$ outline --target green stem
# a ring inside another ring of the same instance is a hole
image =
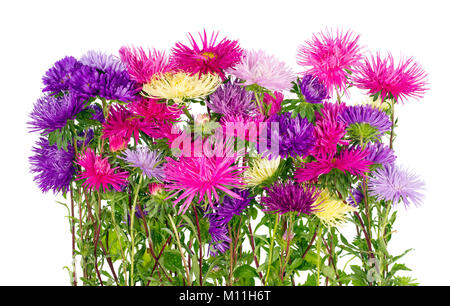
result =
[[[127,275],[126,260],[125,256],[121,242],[121,232],[120,232],[116,222],[115,215],[114,203],[112,203],[111,206],[112,212],[111,214],[114,228],[116,232],[118,240],[119,247],[123,262],[124,276],[125,281],[125,285],[126,285]]]
[[[317,286],[320,286],[320,274],[321,258],[320,253],[321,255],[322,239],[322,225],[323,224],[319,223],[318,228],[316,244],[317,254],[317,260],[316,264],[317,270]]]
[[[191,285],[190,276],[188,266],[185,258],[183,254],[182,248],[178,233],[177,228],[174,222],[172,217],[169,214],[168,216],[173,230],[180,253],[183,264],[185,269],[187,282],[189,286]]]
[[[269,257],[268,266],[265,279],[265,283],[267,286],[268,282],[268,281],[270,269],[272,262],[273,251],[274,239],[275,234],[277,230],[278,225],[280,216],[277,214],[274,228],[272,234],[270,247],[269,252]]]
[[[394,111],[395,99],[392,99],[391,108],[391,121],[392,125],[391,125],[390,142],[390,148],[392,151],[393,147],[394,129],[395,124],[394,119],[395,119],[394,115]]]
[[[130,285],[134,286],[134,278],[133,280],[134,274],[134,249],[135,245],[134,232],[134,222],[136,209],[136,205],[140,187],[141,183],[142,183],[143,175],[141,174],[137,185],[135,190],[135,194],[132,207],[131,216],[130,226],[131,240],[130,256],[131,258]]]

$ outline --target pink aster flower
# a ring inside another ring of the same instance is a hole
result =
[[[108,161],[108,158],[103,158],[95,153],[91,148],[87,148],[83,155],[79,155],[76,163],[86,170],[81,172],[76,180],[87,179],[81,184],[90,190],[95,189],[99,191],[101,186],[104,191],[109,191],[111,185],[116,191],[121,191],[123,186],[127,185],[128,172],[124,171],[116,171],[119,167],[112,168]]]
[[[328,91],[330,95],[335,87],[345,91],[346,87],[348,72],[354,72],[356,67],[360,66],[362,57],[361,52],[361,48],[357,43],[360,35],[355,35],[349,30],[345,34],[337,29],[335,35],[329,31],[321,32],[317,35],[313,35],[312,39],[306,42],[306,44],[299,47],[297,58],[297,63],[302,66],[311,67],[303,73],[315,76],[324,83]]]
[[[163,52],[153,49],[149,49],[147,54],[143,48],[128,47],[122,46],[119,51],[120,57],[123,63],[125,63],[130,79],[142,84],[147,83],[151,80],[153,76],[171,71],[173,68],[168,56]]]
[[[183,202],[180,207],[178,213],[185,213],[196,196],[198,197],[198,203],[200,203],[205,199],[212,207],[216,201],[220,201],[220,197],[217,191],[221,191],[233,198],[242,199],[241,197],[230,189],[242,186],[242,179],[240,175],[244,171],[243,167],[235,164],[237,158],[237,154],[220,157],[216,155],[210,156],[191,157],[181,156],[177,159],[166,157],[167,162],[165,168],[166,183],[165,188],[169,190],[171,194],[168,198],[178,196],[173,205]]]
[[[284,62],[280,61],[273,56],[268,54],[261,50],[257,51],[251,50],[252,51],[247,51],[242,60],[234,69],[228,69],[227,72],[246,82],[242,85],[249,85],[256,84],[272,91],[280,91],[292,88],[292,83],[296,78],[296,75]]]
[[[242,140],[246,140],[252,142],[256,142],[258,138],[260,128],[259,124],[264,121],[264,116],[260,115],[253,116],[237,115],[228,115],[223,117],[220,122],[223,128],[223,132],[225,136],[232,137],[237,137]]]
[[[263,101],[266,106],[268,110],[267,115],[269,117],[273,115],[278,113],[281,109],[281,105],[283,101],[284,97],[282,93],[280,92],[274,92],[274,97],[268,93],[264,93]]]
[[[205,29],[203,35],[199,33],[201,45],[197,44],[192,35],[188,32],[191,47],[185,45],[179,42],[175,46],[172,51],[172,57],[175,67],[184,71],[194,74],[199,73],[199,75],[211,73],[220,75],[222,79],[226,79],[223,70],[234,67],[241,59],[243,51],[239,46],[238,41],[232,41],[224,37],[220,42],[217,42],[218,33],[213,32],[209,40]]]
[[[362,150],[359,148],[354,149],[343,149],[337,157],[333,157],[333,155],[321,156],[316,157],[317,160],[303,165],[305,167],[296,169],[295,177],[298,182],[303,182],[317,179],[320,175],[328,173],[333,169],[338,169],[344,172],[348,172],[353,175],[364,175],[364,173],[369,171],[369,167],[373,162],[366,160],[369,153],[367,150]]]
[[[426,80],[427,75],[421,66],[411,58],[402,61],[396,66],[391,53],[385,58],[381,58],[379,53],[375,56],[371,55],[371,58],[365,58],[364,65],[357,69],[357,73],[353,77],[353,83],[359,88],[368,90],[369,94],[373,95],[379,93],[382,100],[392,97],[396,100],[403,100],[408,97],[421,98],[427,89],[426,87],[427,83]]]

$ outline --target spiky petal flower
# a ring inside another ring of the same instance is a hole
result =
[[[255,197],[250,197],[250,193],[249,190],[245,190],[233,189],[233,191],[241,197],[241,199],[235,198],[229,196],[225,196],[222,202],[216,209],[218,217],[222,218],[222,223],[227,223],[231,220],[234,215],[238,216],[249,206],[251,201]]]
[[[273,95],[266,93],[265,92],[263,98],[263,102],[266,106],[267,111],[268,110],[266,115],[269,117],[278,113],[282,108],[282,103],[284,99],[284,95],[280,92],[274,92]]]
[[[269,158],[261,158],[257,157],[253,162],[250,168],[247,169],[244,173],[244,182],[247,186],[252,187],[257,186],[262,184],[266,181],[271,179],[278,169],[280,164],[281,158],[279,155],[277,158],[267,159]]]
[[[369,143],[366,147],[369,153],[366,159],[373,162],[375,164],[385,165],[388,164],[392,164],[396,161],[396,157],[393,151],[386,145],[380,142],[376,142],[374,143]]]
[[[299,82],[300,87],[302,93],[305,98],[306,102],[315,104],[320,103],[324,100],[328,98],[328,90],[324,85],[318,78],[308,74],[303,77]]]
[[[75,171],[75,167],[73,166],[74,154],[74,148],[68,143],[67,151],[63,149],[58,149],[56,144],[50,146],[48,140],[44,138],[40,138],[36,146],[31,150],[36,154],[29,158],[31,166],[31,173],[36,173],[34,180],[42,191],[45,192],[52,190],[55,194],[61,191],[65,193],[69,190],[71,181]]]
[[[95,68],[104,72],[110,70],[118,72],[121,72],[125,70],[125,66],[120,60],[119,58],[113,55],[109,55],[100,51],[90,50],[83,55],[80,59],[80,62],[85,65]]]
[[[228,235],[228,230],[226,224],[223,223],[223,218],[216,213],[210,213],[206,215],[206,216],[210,223],[208,231],[211,237],[209,244],[209,254],[215,257],[220,253],[225,253],[229,248],[231,241]]]
[[[234,67],[240,61],[243,51],[239,46],[238,41],[232,41],[226,38],[217,43],[218,33],[213,32],[209,40],[205,29],[203,35],[199,33],[201,41],[201,46],[194,40],[193,36],[189,33],[189,39],[191,47],[185,45],[179,42],[175,46],[172,51],[172,59],[176,68],[193,74],[197,74],[201,75],[210,73],[220,75],[222,79],[226,79],[223,70]]]
[[[54,66],[47,71],[42,79],[45,86],[42,92],[49,92],[52,94],[56,94],[69,89],[71,84],[69,82],[71,78],[73,73],[83,65],[75,58],[70,56],[71,57],[65,57],[54,64]]]
[[[252,142],[257,142],[260,130],[261,130],[259,125],[263,122],[262,116],[254,116],[254,117],[242,115],[228,115],[222,118],[221,118],[220,122],[223,128],[224,134],[229,137],[237,137],[242,140],[246,140]]]
[[[232,197],[242,199],[238,194],[229,189],[239,187],[243,184],[240,175],[244,170],[240,165],[233,165],[236,161],[237,155],[227,154],[223,157],[215,155],[209,157],[206,154],[199,157],[193,156],[191,157],[181,156],[176,160],[166,156],[167,163],[165,167],[166,184],[166,188],[173,192],[169,198],[179,195],[174,202],[175,205],[182,202],[178,213],[185,213],[189,207],[195,196],[198,196],[198,203],[200,203],[205,199],[213,206],[215,202],[220,200],[219,190]]]
[[[327,30],[313,35],[311,40],[307,41],[305,45],[300,46],[298,50],[297,61],[299,65],[308,67],[310,68],[303,73],[312,75],[320,79],[325,85],[330,96],[334,88],[338,88],[345,91],[347,82],[348,72],[354,72],[356,67],[360,66],[362,57],[361,52],[361,48],[358,44],[359,35],[355,35],[350,31],[345,32],[338,30],[334,33]]]
[[[368,90],[368,93],[372,95],[379,93],[383,101],[387,98],[392,97],[396,100],[404,101],[407,97],[421,98],[428,88],[426,80],[427,74],[420,65],[411,58],[401,60],[396,66],[392,54],[388,54],[388,56],[382,59],[378,52],[377,55],[365,58],[364,65],[357,69],[357,73],[352,76],[353,82],[358,88]]]
[[[328,173],[333,169],[338,169],[344,172],[348,172],[353,175],[364,175],[364,173],[369,171],[369,167],[372,163],[371,161],[367,160],[368,152],[367,150],[362,150],[358,147],[353,149],[345,149],[341,151],[337,157],[329,156],[318,156],[316,161],[304,164],[304,167],[296,169],[295,177],[298,182],[304,182],[318,178],[320,175]]]
[[[292,86],[291,82],[295,80],[296,76],[292,70],[283,62],[280,61],[273,56],[268,54],[261,50],[256,51],[252,50],[246,52],[241,62],[233,69],[228,69],[227,72],[242,80],[245,80],[244,85],[249,85],[256,84],[272,91],[280,91],[288,89]]]
[[[143,84],[143,92],[147,97],[155,99],[171,99],[180,104],[185,99],[191,99],[204,97],[214,92],[221,83],[221,80],[219,76],[215,74],[191,75],[185,72],[179,72],[175,73],[167,73],[156,79],[154,79],[149,83]]]
[[[104,191],[109,191],[111,186],[118,191],[122,190],[121,186],[127,185],[128,172],[124,171],[117,171],[119,167],[112,168],[107,158],[103,158],[95,153],[91,148],[87,148],[85,152],[77,157],[77,163],[85,170],[78,174],[77,180],[87,179],[81,184],[90,190],[94,189],[99,191],[101,187]]]
[[[348,204],[354,207],[358,207],[358,205],[362,202],[364,197],[363,190],[361,184],[358,185],[358,186],[351,191],[351,194],[347,200]]]
[[[261,198],[261,203],[264,208],[263,210],[268,212],[282,214],[290,212],[295,212],[299,215],[303,213],[308,215],[315,211],[314,203],[319,195],[320,193],[314,186],[304,185],[297,185],[292,182],[288,182],[284,184],[280,183],[275,183],[271,188],[265,188],[267,196]]]
[[[142,171],[149,179],[154,178],[161,181],[164,177],[164,172],[163,168],[161,164],[161,158],[159,153],[151,150],[147,147],[139,147],[134,150],[128,149],[123,152],[124,156],[122,159],[129,163],[134,167],[140,168]]]
[[[151,48],[147,53],[143,48],[128,47],[122,46],[119,51],[120,57],[123,63],[125,63],[127,70],[131,79],[141,84],[148,83],[155,77],[169,72],[173,70],[173,66],[170,61],[168,56],[163,52]]]
[[[44,135],[47,135],[52,132],[60,129],[67,125],[68,120],[73,120],[76,116],[83,108],[83,101],[77,97],[71,94],[66,94],[58,97],[50,96],[44,96],[38,99],[34,105],[33,111],[30,114],[31,121],[27,123],[30,125],[32,132],[39,132]]]
[[[315,209],[313,213],[320,219],[322,223],[326,225],[329,228],[342,226],[345,221],[346,213],[356,211],[356,208],[345,203],[340,199],[333,195],[327,190],[323,190],[320,194],[315,203]]]
[[[348,106],[340,113],[339,118],[340,120],[348,125],[357,124],[368,124],[372,127],[376,128],[380,134],[382,134],[390,130],[392,124],[387,114],[380,110],[376,109],[369,105],[357,105],[353,106]]]
[[[246,89],[238,84],[240,83],[232,82],[228,82],[222,86],[217,89],[214,93],[209,96],[209,101],[205,101],[210,109],[215,112],[226,116],[229,115],[247,115],[253,111],[254,111],[256,107],[253,101],[253,93],[249,91],[245,90]]]
[[[368,186],[369,194],[377,198],[378,200],[391,201],[395,204],[399,203],[401,200],[407,207],[412,202],[413,204],[418,205],[422,203],[423,197],[424,182],[415,174],[405,169],[389,164],[374,171],[372,178],[370,178]]]

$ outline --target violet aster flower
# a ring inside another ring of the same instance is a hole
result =
[[[347,201],[351,206],[356,207],[363,201],[363,193],[361,185],[359,185],[351,191],[352,195],[347,200]],[[356,204],[355,202],[356,200]]]
[[[267,134],[267,145],[269,153],[262,152],[265,155],[269,154],[271,156],[276,154],[271,146],[273,142],[278,143],[279,154],[282,158],[286,158],[288,156],[296,157],[298,156],[303,157],[308,155],[315,143],[315,139],[313,135],[314,127],[306,118],[302,118],[299,116],[293,119],[290,112],[280,114],[276,114],[269,119],[269,124],[270,130]],[[275,122],[278,124],[278,131],[276,128]],[[273,136],[276,139],[272,139]]]
[[[407,170],[401,168],[394,165],[385,165],[385,166],[374,171],[373,176],[369,181],[368,188],[370,195],[375,197],[379,200],[392,201],[394,205],[398,203],[402,200],[407,207],[411,202],[414,204],[418,205],[422,203],[423,197],[424,182],[416,175]]]
[[[83,108],[83,101],[77,97],[71,94],[67,94],[65,95],[56,97],[54,96],[44,96],[38,99],[34,105],[33,111],[30,114],[31,121],[28,122],[32,132],[39,132],[44,135],[47,135],[52,132],[66,126],[68,120],[73,120],[76,116]]]
[[[339,115],[339,119],[350,126],[353,124],[368,124],[372,127],[376,128],[380,134],[382,134],[390,130],[392,124],[387,114],[380,110],[373,107],[369,105],[358,105],[354,106],[349,106],[344,109]]]
[[[366,147],[366,148],[369,153],[366,159],[376,164],[386,165],[387,164],[392,164],[396,161],[396,157],[393,151],[386,145],[380,142],[376,142],[374,143],[369,143]]]
[[[206,103],[211,110],[215,112],[226,116],[229,115],[247,115],[257,108],[252,100],[254,94],[246,90],[236,82],[228,82],[222,86],[217,89],[214,93],[210,95],[209,99]]]
[[[161,181],[164,177],[163,168],[161,165],[161,161],[160,154],[155,151],[151,151],[148,147],[139,147],[135,150],[126,149],[124,152],[125,157],[120,157],[131,165],[131,166],[140,168],[142,171],[149,179],[154,178]]]
[[[299,84],[301,88],[301,91],[305,98],[306,102],[311,103],[320,103],[324,100],[328,98],[328,90],[321,81],[317,78],[311,75],[305,75],[302,80],[299,80]]]
[[[125,70],[125,65],[121,62],[119,58],[113,55],[109,55],[100,51],[91,50],[86,53],[80,58],[80,62],[85,65],[98,69],[104,72],[111,70],[117,72],[121,72]]]
[[[227,226],[223,224],[222,219],[215,213],[210,213],[205,215],[209,221],[210,225],[208,231],[211,237],[209,244],[209,252],[212,256],[216,257],[219,253],[225,253],[229,248],[231,241],[228,235],[228,231]]]
[[[94,111],[92,114],[91,119],[94,120],[99,121],[97,122],[103,123],[105,122],[105,118],[103,113],[103,109],[98,105],[96,104],[92,104],[87,107],[87,109],[90,109]]]
[[[303,213],[308,215],[314,211],[314,203],[320,193],[314,186],[301,185],[297,185],[292,182],[288,182],[284,184],[280,183],[275,183],[271,188],[265,188],[267,196],[261,198],[261,203],[264,208],[263,210],[268,212],[282,214],[290,212],[295,212],[299,215]]]
[[[249,197],[249,190],[245,189],[246,190],[233,189],[233,193],[234,192],[239,195],[243,199],[234,198],[229,196],[225,196],[220,206],[216,207],[218,217],[222,218],[223,223],[227,223],[231,220],[234,215],[238,216],[249,206],[251,201],[253,197]]]
[[[73,73],[83,65],[73,57],[64,57],[64,58],[56,62],[52,68],[47,71],[42,79],[45,86],[42,92],[49,92],[52,94],[56,94],[69,89],[71,84],[69,82]]]
[[[65,193],[69,190],[72,178],[75,172],[75,168],[73,164],[74,156],[74,148],[68,143],[68,150],[58,149],[56,144],[50,146],[48,140],[44,138],[40,138],[37,143],[37,146],[31,150],[36,154],[30,157],[29,159],[31,166],[31,173],[36,173],[34,180],[42,191],[45,192],[52,190],[55,194],[61,191]]]

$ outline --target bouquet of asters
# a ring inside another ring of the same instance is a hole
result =
[[[261,50],[243,50],[237,41],[202,32],[197,39],[189,33],[187,43],[177,42],[170,52],[127,46],[120,48],[117,56],[91,50],[79,58],[68,56],[56,62],[43,76],[43,96],[36,101],[28,122],[31,131],[40,134],[29,161],[35,181],[42,191],[62,195],[69,214],[73,262],[68,269],[72,284],[129,286],[140,285],[204,286],[209,285],[276,285],[415,285],[416,279],[397,272],[410,269],[398,262],[406,253],[390,255],[388,245],[393,235],[398,206],[422,203],[424,183],[412,172],[397,164],[394,149],[396,118],[395,106],[411,98],[421,98],[428,88],[427,75],[413,58],[395,60],[391,54],[371,54],[358,44],[359,36],[350,31],[328,30],[317,34],[298,48],[297,62],[302,70],[297,74],[283,62]],[[356,90],[364,94],[362,101],[353,101],[350,94]]]

